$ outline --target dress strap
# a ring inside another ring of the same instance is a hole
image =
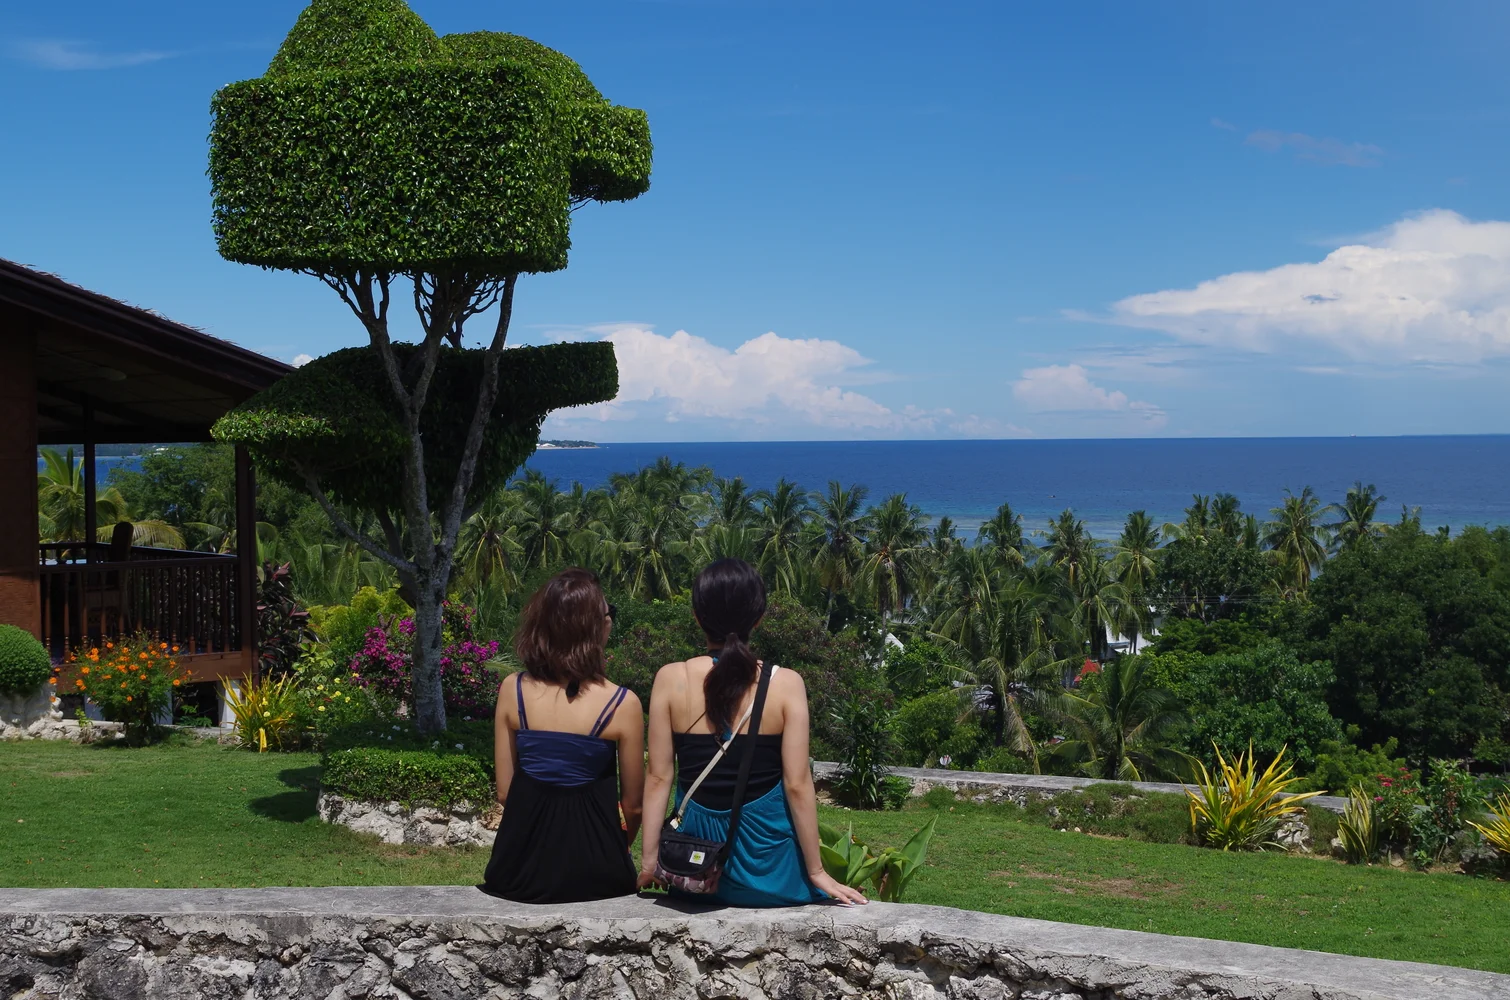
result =
[[[521,731],[528,730],[528,724],[524,698],[522,688],[523,672],[516,674],[516,690],[520,728]]]
[[[624,700],[627,694],[627,688],[621,685],[615,694],[609,700],[602,711],[589,735],[593,737],[599,737],[604,728],[610,723],[618,707]]]

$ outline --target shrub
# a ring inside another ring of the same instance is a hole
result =
[[[422,804],[446,808],[465,802],[482,808],[494,800],[495,792],[492,777],[476,758],[463,752],[452,753],[424,750],[394,750],[372,747],[357,747],[326,754],[322,783],[329,790],[351,798],[367,801],[398,801],[410,806]]]
[[[1011,774],[1029,774],[1034,772],[1031,763],[1008,747],[997,747],[980,756],[975,763],[974,770],[981,772]]]
[[[257,650],[261,671],[266,676],[278,676],[290,670],[300,653],[301,646],[313,637],[309,627],[309,614],[293,596],[290,564],[268,561],[260,569],[260,581],[256,608]]]
[[[287,674],[279,678],[245,679],[239,689],[228,689],[226,700],[233,714],[234,726],[239,743],[242,747],[255,747],[260,752],[297,749],[301,738],[299,723],[300,693],[294,674]]]
[[[1380,845],[1380,832],[1373,798],[1363,787],[1355,787],[1350,794],[1348,803],[1338,824],[1338,833],[1345,859],[1352,864],[1369,864],[1378,853]]]
[[[853,836],[853,827],[843,832],[820,824],[820,851],[825,869],[831,877],[849,887],[860,888],[868,881],[873,883],[877,900],[887,902],[900,902],[906,889],[923,865],[937,822],[937,816],[933,816],[909,840],[903,848],[886,848],[878,852]]]
[[[1326,740],[1320,744],[1312,773],[1299,781],[1295,787],[1297,791],[1324,790],[1339,792],[1351,788],[1361,781],[1372,782],[1380,775],[1394,772],[1405,766],[1405,760],[1393,756],[1397,752],[1398,740],[1391,738],[1384,744],[1366,750],[1344,741]],[[1357,727],[1350,727],[1349,737],[1357,735]]]
[[[843,772],[833,788],[839,797],[849,804],[866,809],[884,808],[894,796],[887,795],[886,766],[890,761],[891,744],[889,725],[891,713],[883,695],[868,698],[852,697],[834,715],[840,730],[846,734],[842,757]]]
[[[52,663],[46,648],[30,633],[18,627],[10,625],[0,625],[0,693],[19,695],[31,695],[52,677]]]
[[[319,606],[310,608],[310,622],[318,638],[328,645],[337,664],[346,668],[360,652],[369,631],[386,619],[396,619],[413,613],[411,607],[402,599],[397,588],[381,592],[370,586],[357,590],[349,605]]]
[[[447,712],[466,721],[490,716],[495,708],[499,677],[487,664],[498,654],[498,641],[478,642],[473,633],[475,611],[460,602],[446,601],[442,606],[444,646],[440,663],[441,686]],[[350,665],[354,681],[388,704],[411,703],[412,648],[415,625],[413,617],[382,620],[367,632],[362,648]]]
[[[317,643],[307,643],[294,666],[294,675],[297,679],[296,716],[298,727],[302,732],[313,737],[317,745],[323,743],[323,737],[333,730],[373,720],[378,713],[369,692],[359,685],[356,677],[337,663],[328,646]]]
[[[962,703],[955,692],[946,691],[928,695],[905,702],[896,712],[892,727],[897,760],[903,766],[924,766],[944,752],[943,748],[958,727]]]
[[[1198,843],[1224,850],[1262,850],[1278,846],[1274,838],[1283,818],[1301,811],[1300,803],[1320,792],[1282,795],[1297,779],[1290,777],[1292,767],[1286,763],[1281,769],[1284,753],[1283,747],[1263,772],[1259,773],[1252,746],[1229,764],[1217,747],[1218,775],[1213,779],[1203,763],[1197,763],[1200,773],[1198,789],[1187,791],[1191,832]]]
[[[1048,798],[1030,798],[1024,808],[1025,817],[1057,829],[1079,829],[1083,832],[1155,843],[1180,844],[1191,840],[1185,796],[1159,793],[1140,794],[1128,783],[1098,783],[1077,790],[1060,793]]]
[[[1425,809],[1412,811],[1410,823],[1415,853],[1423,860],[1440,861],[1456,837],[1467,827],[1466,815],[1477,811],[1483,804],[1476,784],[1461,761],[1435,760],[1431,762],[1430,776],[1422,790],[1422,799]]]
[[[955,670],[941,647],[922,639],[911,639],[903,650],[887,649],[884,658],[884,670],[888,685],[899,698],[913,698],[949,688]]]
[[[135,744],[150,742],[161,735],[156,716],[168,706],[173,689],[181,686],[184,671],[177,659],[179,647],[155,640],[143,633],[119,642],[107,641],[102,648],[94,648],[71,659],[79,666],[74,688],[95,703],[108,718],[126,723],[126,740]]]

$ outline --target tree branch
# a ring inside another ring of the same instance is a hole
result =
[[[415,568],[412,563],[393,553],[379,546],[363,533],[356,530],[332,503],[321,488],[317,478],[301,469],[300,473],[304,479],[307,489],[331,520],[337,530],[359,545],[362,549],[402,573],[413,573]]]

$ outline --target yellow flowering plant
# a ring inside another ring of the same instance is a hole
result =
[[[62,673],[72,675],[72,692],[87,696],[109,719],[125,722],[127,740],[138,745],[151,742],[160,736],[159,716],[168,716],[173,692],[185,682],[187,671],[178,660],[179,647],[143,633],[130,638],[105,642],[100,646],[81,650],[69,656]],[[68,684],[59,684],[66,691]]]
[[[325,734],[347,725],[370,720],[376,711],[371,694],[360,684],[360,677],[337,663],[329,645],[312,642],[304,645],[295,666],[295,673],[299,680],[298,715],[301,729],[319,746]]]
[[[228,687],[225,700],[232,713],[239,745],[261,752],[298,749],[300,735],[297,723],[299,688],[293,675],[285,675],[278,679],[244,679],[239,685]]]

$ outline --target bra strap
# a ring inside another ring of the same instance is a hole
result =
[[[516,674],[516,690],[520,727],[520,731],[529,730],[522,688],[523,673]]]
[[[604,728],[610,723],[618,707],[624,700],[627,694],[627,688],[621,685],[614,696],[610,698],[598,718],[589,735],[593,737],[599,737]]]

